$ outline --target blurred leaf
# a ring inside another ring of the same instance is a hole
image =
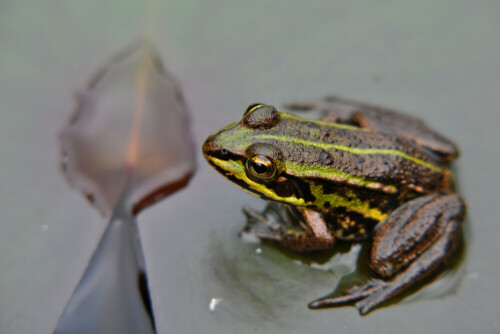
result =
[[[129,184],[131,191],[124,205],[132,207],[135,213],[186,184],[194,170],[194,156],[188,124],[187,108],[180,90],[173,78],[167,72],[149,42],[139,41],[120,52],[107,64],[93,76],[85,90],[77,94],[77,107],[69,125],[64,130],[61,137],[64,171],[69,181],[87,196],[102,213],[109,217],[126,185]]]

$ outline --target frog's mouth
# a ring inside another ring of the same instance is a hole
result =
[[[209,158],[213,156],[214,156],[214,152],[216,151],[215,146],[214,140],[218,133],[216,133],[211,135],[207,138],[202,146],[202,152],[206,160],[209,161]]]

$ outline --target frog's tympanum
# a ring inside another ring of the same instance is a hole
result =
[[[309,304],[309,308],[319,308],[355,302],[361,314],[365,314],[443,268],[456,253],[460,245],[465,208],[462,198],[453,192],[453,177],[448,165],[458,154],[457,147],[417,119],[377,107],[346,101],[331,100],[333,106],[338,105],[350,114],[346,117],[332,116],[332,109],[319,121],[303,119],[291,114],[277,111],[274,106],[257,103],[249,106],[244,113],[242,120],[226,126],[209,137],[203,145],[204,156],[216,170],[240,187],[264,199],[282,203],[296,213],[303,226],[302,230],[274,227],[254,233],[258,238],[274,241],[293,251],[301,253],[332,249],[337,241],[371,240],[369,266],[373,276],[368,283],[348,289],[339,296],[321,298]],[[297,104],[294,109],[310,109],[315,105]]]

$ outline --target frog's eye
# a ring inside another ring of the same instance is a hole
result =
[[[250,105],[249,105],[246,110],[245,109],[244,116],[245,116],[249,113],[255,109],[259,108],[260,107],[264,106],[264,104],[262,103],[254,103]]]
[[[279,114],[275,107],[270,105],[266,105],[259,103],[250,105],[246,110],[242,122],[243,126],[253,129],[255,128],[264,129],[268,129],[274,126],[279,122],[280,118]]]
[[[281,151],[276,147],[270,144],[264,143],[254,143],[247,148],[244,155],[246,159],[245,162],[245,168],[247,176],[252,180],[256,182],[263,183],[273,181],[278,178],[285,169],[285,160]]]
[[[268,182],[276,179],[278,170],[276,165],[273,160],[266,156],[262,155],[256,155],[247,160],[246,166],[247,172],[249,177],[255,181],[260,182]]]

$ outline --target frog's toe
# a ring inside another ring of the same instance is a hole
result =
[[[258,239],[274,241],[278,242],[282,240],[283,236],[283,229],[280,225],[271,223],[271,222],[265,218],[261,220],[254,217],[253,223],[248,223],[247,225],[239,234],[240,237],[251,240],[252,239]]]
[[[262,240],[266,240],[279,242],[282,238],[282,234],[278,231],[245,231],[240,234],[243,236],[249,236],[257,238]]]
[[[365,315],[371,311],[375,308],[386,302],[392,298],[394,294],[393,288],[389,285],[372,293],[361,300],[358,301],[355,305],[359,311],[360,315]]]
[[[309,304],[309,308],[314,309],[324,308],[328,307],[339,306],[352,303],[363,299],[375,294],[379,291],[383,289],[384,283],[381,281],[374,281],[361,286],[355,286],[343,292],[343,294],[339,296],[333,297],[324,297],[314,301]]]
[[[247,218],[258,222],[268,222],[268,220],[267,218],[256,211],[246,206],[241,209]]]

